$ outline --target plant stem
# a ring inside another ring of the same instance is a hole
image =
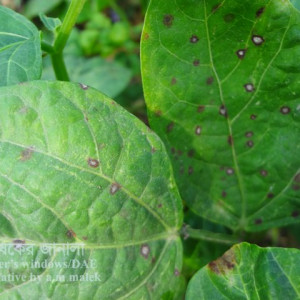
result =
[[[218,243],[223,244],[232,245],[240,242],[242,241],[234,236],[228,234],[218,233],[208,231],[200,229],[194,229],[188,226],[184,226],[182,230],[182,233],[185,239],[186,238],[190,237],[192,238],[206,241]]]
[[[70,81],[66,67],[63,57],[63,51],[69,37],[72,29],[86,1],[87,0],[72,0],[62,24],[60,28],[57,36],[54,42],[54,46],[53,47],[45,43],[42,43],[43,50],[51,54],[51,58],[53,67],[57,80],[66,81]]]
[[[48,52],[46,53],[50,54],[54,53],[54,49],[53,46],[44,41],[41,42],[41,47],[43,51]]]
[[[63,53],[61,52],[59,53],[53,53],[51,56],[52,63],[53,67],[56,77],[57,80],[64,81],[70,81],[68,74],[63,57]]]
[[[54,46],[55,52],[62,52],[65,46],[70,34],[73,27],[74,26],[78,16],[80,13],[86,1],[87,0],[72,0],[62,24],[56,39],[54,43]]]

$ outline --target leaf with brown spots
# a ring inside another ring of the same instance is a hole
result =
[[[184,279],[180,276],[174,276],[174,270],[181,271],[183,254],[179,233],[182,223],[182,203],[173,176],[171,164],[164,146],[159,137],[140,121],[106,96],[91,87],[85,88],[77,83],[42,81],[35,81],[19,86],[0,87],[0,229],[1,263],[9,262],[10,266],[6,268],[0,267],[0,278],[13,274],[26,276],[24,280],[13,280],[13,288],[1,284],[0,299],[63,299],[67,288],[71,291],[76,285],[76,294],[68,295],[64,299],[147,299],[163,299],[165,294],[171,289],[176,297],[181,295]],[[59,285],[42,274],[67,276]],[[30,274],[41,275],[39,280],[30,280]],[[175,154],[187,156],[179,147]],[[70,266],[68,270],[62,267],[62,261]],[[19,112],[26,105],[27,114]],[[151,292],[146,288],[149,284],[153,285]],[[85,267],[88,262],[94,267]],[[82,278],[75,274],[84,274]]]
[[[173,0],[167,1],[151,0],[143,30],[151,35],[151,43],[142,42],[141,52],[143,83],[150,124],[152,129],[159,134],[168,149],[180,149],[188,155],[171,157],[177,181],[182,197],[189,208],[200,216],[235,230],[256,231],[298,222],[300,218],[292,218],[291,211],[300,211],[299,186],[293,179],[300,169],[299,141],[300,131],[300,59],[300,11],[295,9],[290,1],[274,0],[255,0],[235,1],[201,0],[197,1]],[[172,15],[175,21],[169,29],[161,21],[166,14]],[[230,191],[230,195],[220,203],[221,191]],[[161,110],[163,114],[161,118],[154,117],[157,110]],[[219,166],[225,166],[224,172],[220,173]],[[263,222],[256,224],[255,220],[262,218]],[[176,77],[176,85],[169,84]],[[193,155],[187,154],[193,149]]]
[[[300,268],[296,267],[300,265],[300,250],[296,249],[272,248],[261,248],[257,246],[246,243],[242,243],[234,246],[222,256],[201,269],[193,276],[188,285],[186,296],[186,300],[203,299],[203,300],[220,299],[298,299],[300,292],[300,285],[297,283],[300,276]]]

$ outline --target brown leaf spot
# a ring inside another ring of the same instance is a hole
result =
[[[70,229],[71,230],[68,230],[66,234],[68,238],[75,238],[76,236],[75,232],[74,231]]]
[[[30,159],[31,158],[34,151],[33,148],[29,147],[31,148],[24,149],[21,153],[21,157],[20,160],[22,161],[26,161]]]
[[[222,198],[226,198],[227,195],[226,191],[223,190],[222,193]]]
[[[197,43],[199,40],[198,36],[194,35],[192,35],[190,39],[190,42],[193,43]]]
[[[154,264],[155,264],[156,261],[156,257],[154,255],[151,260],[151,263]]]
[[[265,170],[261,170],[260,173],[263,177],[266,177],[268,175],[268,171]]]
[[[300,190],[300,185],[294,185],[293,184],[292,189],[296,191],[299,190]]]
[[[296,218],[300,215],[299,211],[296,210],[292,212],[291,215],[292,217]]]
[[[171,85],[175,85],[177,82],[177,80],[174,76],[171,80]]]
[[[197,111],[198,113],[202,113],[205,109],[205,106],[201,105],[199,107],[198,105]]]
[[[221,105],[219,110],[219,114],[225,117],[227,117],[228,116],[226,107],[223,105]]]
[[[176,277],[180,276],[180,273],[178,269],[176,269],[174,270],[174,274]]]
[[[184,173],[184,166],[181,166],[179,170],[180,175],[183,175]]]
[[[288,106],[284,106],[280,108],[280,112],[283,114],[289,114],[291,110]]]
[[[218,275],[223,274],[225,274],[234,268],[235,266],[236,261],[233,248],[228,251],[221,257],[209,263],[208,266],[209,270],[214,273]]]
[[[197,126],[195,129],[195,133],[196,135],[200,135],[202,130],[200,126]]]
[[[189,166],[188,169],[188,173],[189,175],[193,174],[194,170],[192,166]]]
[[[97,168],[99,165],[99,161],[95,159],[89,158],[88,157],[88,161],[87,161],[89,166],[93,168]]]
[[[264,38],[261,36],[257,35],[253,35],[252,37],[252,41],[255,45],[259,46],[263,44],[264,42]]]
[[[240,50],[236,51],[236,55],[237,55],[239,59],[243,59],[245,57],[247,50],[248,49],[238,49]]]
[[[180,156],[184,153],[180,150],[177,150],[178,157],[179,156]]]
[[[156,110],[154,113],[156,117],[160,117],[162,115],[162,111],[160,110]]]
[[[215,13],[222,5],[222,3],[219,3],[217,4],[212,7],[212,13]]]
[[[256,115],[252,114],[250,117],[251,120],[254,120],[258,117]]]
[[[252,83],[248,83],[244,85],[244,87],[247,93],[248,92],[253,92],[255,90],[253,84]]]
[[[208,77],[206,81],[207,86],[208,85],[211,85],[213,83],[214,79],[212,76],[210,77]]]
[[[156,152],[156,148],[154,147],[151,148],[151,153],[155,153]]]
[[[251,131],[249,131],[245,133],[245,137],[249,138],[253,136],[253,132]]]
[[[197,59],[193,61],[193,65],[197,67],[198,66],[200,65],[200,60]]]
[[[118,191],[121,189],[121,185],[116,182],[115,182],[111,184],[110,189],[110,194],[113,195]]]
[[[193,157],[195,153],[196,152],[192,149],[190,150],[189,150],[187,154],[189,158],[190,157]]]
[[[158,204],[158,208],[162,208],[163,205],[160,203]]]
[[[164,15],[163,19],[163,23],[165,26],[169,28],[173,25],[173,21],[174,19],[173,15],[169,14],[168,15]]]
[[[171,149],[171,153],[174,154],[176,153],[176,150],[173,146]]]
[[[230,23],[231,22],[235,19],[235,15],[231,13],[228,14],[227,14],[224,16],[224,20],[226,23]]]
[[[234,169],[232,168],[227,168],[226,170],[226,174],[229,175],[235,174],[234,173]]]
[[[149,39],[149,35],[146,31],[145,33],[144,31],[143,38],[144,41]]]
[[[246,146],[250,148],[252,148],[254,146],[254,142],[251,140],[250,140],[246,142]]]
[[[256,11],[256,17],[259,18],[263,13],[265,9],[265,7],[262,7]]]
[[[174,126],[174,122],[172,122],[168,124],[167,127],[167,133],[171,132],[173,130]]]
[[[259,219],[255,219],[254,223],[257,225],[263,224],[261,223],[263,222],[261,218],[257,218]]]
[[[83,236],[82,239],[84,240],[88,240],[88,237],[87,236]]]
[[[88,86],[84,84],[80,83],[79,82],[79,87],[80,85],[81,89],[86,90],[88,89]]]
[[[274,194],[272,193],[268,193],[267,195],[267,199],[268,198],[270,199],[274,197]]]
[[[230,134],[230,137],[229,135],[227,141],[230,146],[234,145],[233,144],[233,138]]]
[[[300,174],[299,172],[296,176],[295,174],[294,180],[295,182],[300,183]]]
[[[150,248],[148,244],[143,244],[142,246],[141,244],[140,252],[142,256],[146,259],[148,259],[150,252]]]

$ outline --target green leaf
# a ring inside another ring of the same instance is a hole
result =
[[[59,5],[65,1],[63,0],[52,0],[46,1],[48,0],[43,1],[37,0],[31,0],[27,2],[24,9],[24,14],[26,17],[31,19],[32,18],[37,16],[42,13],[43,14],[45,14],[49,12]]]
[[[91,58],[86,58],[73,55],[65,55],[65,61],[70,74],[71,80],[75,82],[80,82],[93,87],[110,97],[115,97],[123,91],[129,83],[131,78],[131,71],[115,61],[107,61],[99,57]],[[44,58],[44,66],[42,78],[46,80],[55,80],[55,76],[52,67],[51,62],[49,58]]]
[[[40,37],[37,28],[23,16],[7,8],[0,6],[0,71],[0,86],[16,84],[16,83],[38,79],[40,78],[42,65],[42,57],[40,45]]]
[[[45,14],[40,14],[39,16],[42,22],[46,28],[50,31],[56,32],[62,24],[60,19],[58,18],[47,17]]]
[[[23,280],[15,278],[14,282],[0,281],[0,297],[4,299],[15,299],[19,297],[34,299],[75,299],[165,299],[177,299],[183,286],[182,276],[178,276],[182,265],[182,248],[178,230],[182,224],[182,204],[173,178],[171,165],[163,144],[157,136],[142,123],[110,99],[97,91],[84,85],[62,82],[48,82],[39,81],[0,89],[0,226],[1,261],[12,265],[8,268],[0,268],[0,277],[14,274],[25,276]],[[84,250],[67,252],[60,243],[81,244]],[[84,275],[81,281],[71,281],[70,275]],[[41,246],[48,242],[54,250],[49,253]],[[2,254],[7,250],[13,253],[17,250],[22,251],[23,255]],[[30,280],[30,274],[42,276],[38,281]],[[65,276],[59,283],[57,275]],[[74,267],[80,262],[82,267]],[[84,266],[89,261],[90,267]],[[67,266],[58,265],[65,262]]]
[[[202,299],[216,299],[220,300],[225,299],[287,299],[295,300],[300,298],[300,271],[299,267],[300,261],[300,251],[295,249],[279,248],[261,248],[257,246],[246,243],[242,243],[234,246],[221,257],[210,263],[199,271],[192,279],[189,284],[186,296],[186,300]]]
[[[234,230],[243,229],[249,231],[255,231],[291,223],[299,222],[300,202],[299,194],[300,184],[299,127],[300,113],[299,99],[300,95],[300,59],[300,13],[287,1],[276,0],[242,1],[191,1],[177,0],[166,1],[151,0],[142,37],[142,67],[144,88],[151,126],[158,133],[165,143],[172,159],[176,178],[183,198],[192,209],[200,215],[210,220],[227,226]]]

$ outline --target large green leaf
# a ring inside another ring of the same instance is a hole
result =
[[[177,232],[182,223],[182,204],[173,178],[171,165],[164,147],[159,138],[137,119],[108,98],[97,91],[80,84],[40,81],[0,89],[0,236],[1,262],[7,262],[10,266],[0,268],[0,299],[9,299],[100,299],[176,299],[183,284],[180,273],[182,262],[182,247]],[[81,244],[85,253],[64,253],[61,243]],[[41,247],[46,243],[52,243],[55,250],[50,254]],[[9,274],[24,275],[24,279],[5,280]],[[85,280],[72,282],[70,275],[84,275]],[[90,266],[74,267],[79,263],[89,262]],[[38,281],[30,280],[31,274],[40,276]],[[59,283],[57,275],[64,275]],[[8,250],[15,255],[4,254]],[[64,261],[68,266],[59,266]],[[15,254],[18,249],[23,255]],[[43,267],[41,263],[49,263]]]
[[[300,117],[300,59],[300,13],[287,1],[276,0],[236,1],[174,0],[166,1],[152,0],[148,12],[143,34],[142,55],[142,69],[145,94],[151,126],[164,140],[173,161],[175,175],[183,198],[191,208],[201,216],[235,229],[244,229],[248,231],[255,231],[299,221],[300,203],[299,193],[300,187],[299,123]]]
[[[7,8],[0,6],[0,86],[11,85],[16,83],[38,79],[40,78],[42,66],[42,57],[40,45],[40,38],[39,33],[36,27],[24,17]]]
[[[216,299],[220,300],[225,299],[249,299],[253,300],[260,299],[284,299],[295,300],[300,298],[300,251],[295,249],[279,248],[261,248],[257,246],[246,243],[242,243],[234,246],[221,257],[216,260],[211,262],[194,276],[190,282],[187,291],[186,300],[203,299]]]

